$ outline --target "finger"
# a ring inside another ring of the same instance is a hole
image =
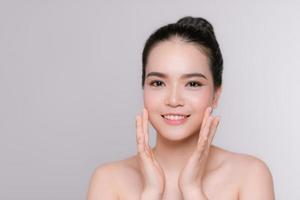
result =
[[[201,139],[205,134],[205,128],[207,125],[209,117],[211,117],[212,109],[211,107],[207,107],[207,109],[205,111],[204,117],[202,122],[201,127],[199,134],[198,142],[199,144]]]
[[[207,122],[207,120],[209,117],[212,111],[212,108],[211,107],[207,107],[205,111],[201,126],[199,133],[198,143],[200,142],[201,136],[202,138],[204,128]]]
[[[138,152],[143,161],[149,163],[149,158],[151,161],[151,155],[148,149],[146,148],[145,143],[145,138],[143,132],[142,120],[142,116],[137,116],[137,136],[138,148]]]
[[[212,127],[211,127],[209,135],[208,143],[210,146],[215,135],[218,125],[220,121],[220,117],[215,117],[215,118],[212,123]]]
[[[146,145],[147,145],[149,141],[149,137],[148,132],[149,132],[148,125],[148,113],[146,109],[144,107],[143,109],[143,129],[145,136],[145,141]]]
[[[203,129],[206,123],[208,118],[211,114],[212,112],[212,108],[211,107],[207,107],[205,111],[201,126],[201,129]]]
[[[210,130],[212,126],[213,120],[214,122],[214,117],[213,116],[209,116],[206,124],[204,128],[204,136],[206,136],[208,138],[210,131]]]
[[[207,142],[203,145],[205,146],[204,148],[205,150],[204,149],[204,154],[208,155],[209,153],[211,144],[216,132],[217,127],[220,119],[220,117],[214,117],[211,122],[210,128],[209,130]]]
[[[148,112],[144,107],[143,110],[143,130],[145,145],[146,150],[150,153],[151,149],[149,143],[149,135],[148,120]]]
[[[204,127],[201,131],[198,142],[198,145],[201,150],[204,150],[208,140],[208,136],[209,132],[213,119],[213,117],[211,116],[209,116],[206,123]]]
[[[152,158],[150,151],[149,145],[147,144],[146,139],[148,142],[148,137],[146,135],[148,134],[144,131],[147,130],[147,123],[147,119],[144,118],[147,118],[145,111],[145,108],[144,110],[143,108],[142,113],[140,117],[141,123],[141,136],[143,139],[143,152],[145,156],[146,154],[146,158]],[[146,125],[144,125],[145,123]]]
[[[204,128],[202,130],[199,136],[199,138],[196,149],[193,154],[193,162],[196,163],[200,161],[201,160],[205,159],[206,155],[205,157],[208,147],[208,135],[209,129],[211,125],[213,117],[211,116],[209,116],[206,123]]]
[[[157,168],[160,168],[160,166],[154,156],[153,152],[151,150],[151,153],[153,160],[154,163]]]
[[[138,153],[142,155],[144,152],[144,137],[142,131],[141,117],[139,116],[140,115],[136,116],[136,138],[138,146]]]

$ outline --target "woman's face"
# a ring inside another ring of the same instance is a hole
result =
[[[149,120],[152,125],[160,135],[169,140],[181,140],[199,132],[204,114],[205,109],[209,106],[216,107],[218,98],[222,89],[214,90],[213,79],[209,67],[209,61],[207,56],[198,47],[193,44],[185,42],[176,38],[161,42],[154,47],[149,54],[146,69],[144,91],[144,105],[149,114]],[[182,119],[176,116],[167,116],[165,115],[177,114],[186,116]]]

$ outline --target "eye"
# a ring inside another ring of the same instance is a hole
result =
[[[192,81],[188,83],[191,87],[200,87],[203,85],[199,82],[195,81]]]
[[[163,83],[164,82],[157,80],[152,81],[150,82],[150,86],[158,87],[162,85]]]

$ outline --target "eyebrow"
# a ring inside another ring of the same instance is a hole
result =
[[[189,74],[184,74],[180,77],[182,78],[186,78],[197,77],[203,78],[207,80],[206,76],[205,76],[201,73],[187,73]],[[160,72],[150,72],[149,74],[148,72],[147,78],[151,76],[156,76],[162,78],[166,78],[169,76],[165,74]]]

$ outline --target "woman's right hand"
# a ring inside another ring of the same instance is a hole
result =
[[[161,199],[163,195],[165,186],[165,177],[164,173],[162,169],[158,163],[155,158],[152,150],[149,145],[148,124],[148,111],[144,108],[141,116],[139,115],[136,116],[136,135],[138,150],[138,159],[141,170],[143,177],[143,182],[144,186],[142,194],[142,199],[156,199]]]

